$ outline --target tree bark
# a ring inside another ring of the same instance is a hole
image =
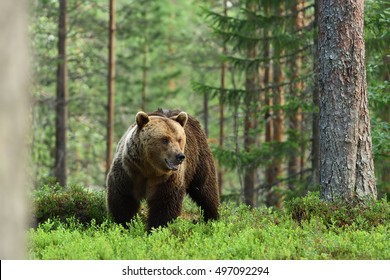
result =
[[[302,133],[302,121],[303,121],[301,108],[297,107],[296,111],[292,112],[289,118],[289,126],[291,139],[290,140],[295,142],[299,141],[300,136]],[[292,151],[289,158],[288,163],[288,177],[292,178],[298,174],[303,168],[304,149],[301,144],[300,151],[296,150]],[[304,26],[304,13],[302,10],[305,2],[302,0],[296,0],[294,4],[293,10],[293,14],[295,14],[294,24],[295,30],[301,33],[301,31]],[[291,65],[292,71],[291,80],[293,81],[299,78],[300,73],[302,66],[302,59],[301,54],[297,54],[292,60]],[[301,99],[301,95],[304,86],[303,81],[296,81],[291,84],[290,89],[290,94],[294,101]],[[288,183],[288,189],[293,190],[295,185],[292,181]]]
[[[282,45],[278,42],[275,42],[275,46],[274,50],[276,55],[277,53],[279,57],[277,62],[273,64],[273,79],[275,87],[273,94],[274,117],[273,124],[273,142],[278,142],[280,143],[284,141],[284,112],[282,108],[284,104],[285,93],[285,89],[282,84],[285,80],[285,75],[283,67],[284,63],[284,59],[280,57],[284,56],[284,50]],[[280,192],[276,192],[272,188],[267,195],[267,205],[281,207],[284,199],[282,194]],[[275,180],[283,175],[283,164],[281,159],[277,158],[274,162],[272,166],[274,174],[273,175]],[[277,16],[283,16],[284,12],[283,4],[279,4],[277,8]],[[278,186],[279,188],[282,186]]]
[[[142,111],[146,111],[147,101],[146,94],[147,96],[146,90],[147,92],[147,80],[148,68],[147,64],[148,54],[148,46],[145,42],[145,44],[143,47],[143,57],[142,76],[142,80],[141,99],[141,107]]]
[[[376,198],[377,194],[375,181],[370,130],[370,122],[366,84],[365,51],[363,28],[364,22],[363,14],[364,0],[319,0],[318,42],[319,46],[318,64],[319,70],[318,74],[320,94],[320,177],[321,195],[324,200],[331,201],[341,198],[348,201],[355,198],[362,199],[367,197]]]
[[[142,77],[141,98],[141,110],[146,112],[147,102],[147,96],[146,98],[147,92],[146,93],[147,89],[148,67],[148,52],[149,54],[148,38],[146,34],[145,34],[144,38],[142,54],[143,57],[142,62]],[[146,14],[146,7],[143,7],[142,15],[146,22],[147,19]]]
[[[173,36],[176,32],[174,24],[176,15],[174,11],[171,11],[170,16],[170,22],[168,27],[169,31],[167,43],[168,53],[169,57],[172,58],[174,56],[175,52],[173,45]],[[168,90],[171,98],[176,89],[176,85],[175,80],[173,77],[169,79],[168,84]],[[173,63],[171,58],[168,66],[169,72],[171,72],[174,67]],[[174,6],[177,5],[176,0],[171,0],[172,4],[170,5]]]
[[[56,93],[57,97],[56,104],[56,134],[55,157],[55,162],[54,175],[61,186],[65,186],[67,182],[67,139],[66,135],[67,131],[68,109],[67,72],[67,50],[66,46],[67,34],[67,0],[59,0],[59,5],[58,44],[57,86]]]
[[[319,88],[317,74],[318,76],[318,59],[315,59],[313,65],[314,72],[316,76],[314,80],[313,99],[312,97],[313,102],[312,125],[312,148],[311,153],[312,173],[311,184],[319,186],[319,180],[320,158],[320,142],[319,119]],[[315,0],[315,11],[314,28],[317,29],[318,27],[318,0]],[[317,34],[314,38],[314,57],[318,57],[318,37]]]
[[[26,259],[26,246],[27,210],[26,165],[27,155],[26,143],[27,135],[27,121],[30,108],[29,107],[27,95],[28,91],[29,69],[27,22],[27,1],[0,0],[0,18],[3,22],[0,26],[0,124],[0,223],[0,259]]]
[[[109,36],[108,69],[108,93],[107,116],[107,136],[106,143],[107,141],[106,154],[106,174],[108,174],[111,164],[113,157],[113,149],[114,127],[114,110],[115,82],[115,43],[116,23],[115,16],[116,4],[116,0],[110,0],[109,17]]]
[[[246,94],[244,98],[245,111],[244,124],[244,149],[246,153],[250,153],[253,147],[256,143],[256,139],[254,135],[253,130],[255,127],[257,118],[254,112],[255,107],[253,103],[257,104],[256,92],[256,88],[257,78],[258,74],[256,70],[252,69],[247,69],[245,75],[245,86]],[[249,166],[246,166],[244,173],[244,204],[254,207],[256,203],[255,182],[256,168],[249,164]],[[248,47],[247,52],[247,59],[252,59],[256,57],[256,46],[254,45]],[[247,10],[255,11],[256,7],[253,3],[247,3]]]
[[[271,107],[272,107],[272,98],[270,90],[265,90],[264,95],[264,102],[266,106],[266,110],[264,118],[265,118],[265,142],[268,143],[272,142],[273,138],[273,119]],[[270,41],[265,38],[263,46],[264,53],[263,55],[266,62],[264,66],[264,70],[263,83],[264,87],[267,88],[272,80],[272,72],[271,70],[272,62],[270,58],[271,56],[271,50]],[[273,184],[276,180],[276,178],[273,166],[267,166],[266,171],[266,184],[269,186]],[[265,15],[269,17],[270,9],[268,3],[264,3],[265,7]],[[265,26],[264,31],[264,37],[266,38],[270,37],[270,32]]]
[[[220,82],[221,88],[221,92],[219,108],[219,117],[220,121],[219,132],[219,146],[222,150],[223,149],[224,145],[224,115],[225,107],[224,109],[225,97],[225,92],[226,70],[226,61],[221,62],[221,77]],[[218,166],[218,179],[219,193],[221,197],[223,185],[223,173],[222,166]],[[227,14],[227,5],[226,0],[224,0],[223,3],[223,14],[226,18]],[[226,43],[223,43],[222,50],[222,54],[225,55],[227,54],[227,48]]]
[[[209,137],[209,92],[207,91],[206,90],[203,96],[203,103],[204,121],[204,130],[207,137]]]

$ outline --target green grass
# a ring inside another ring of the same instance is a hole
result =
[[[194,224],[193,217],[199,216],[198,209],[186,201],[185,215],[172,223],[166,228],[154,230],[150,235],[145,230],[144,218],[139,216],[131,222],[129,229],[125,229],[106,218],[102,223],[98,224],[93,221],[87,225],[74,218],[63,220],[48,220],[40,224],[38,228],[29,230],[29,258],[34,259],[150,259],[221,259],[225,260],[234,259],[383,259],[390,259],[390,214],[390,206],[385,200],[374,202],[361,206],[326,205],[317,198],[319,194],[312,194],[307,197],[292,200],[283,211],[269,208],[250,209],[246,206],[229,203],[222,204],[220,211],[221,217],[218,221],[207,223],[199,222]],[[337,214],[332,216],[332,212]]]

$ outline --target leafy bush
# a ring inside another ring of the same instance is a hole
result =
[[[324,225],[329,228],[338,228],[355,225],[362,230],[368,230],[379,225],[385,225],[390,223],[390,205],[387,203],[386,198],[378,201],[352,202],[347,204],[343,201],[327,202],[321,200],[318,193],[310,193],[306,196],[293,199],[285,204],[288,212],[291,213],[292,218],[300,224],[304,221],[309,221],[312,219],[321,219]]]
[[[145,230],[144,220],[139,216],[132,220],[127,230],[107,219],[99,225],[93,221],[86,227],[73,218],[65,223],[49,220],[29,232],[29,246],[30,258],[35,259],[172,259],[316,259],[390,259],[389,225],[387,216],[379,224],[378,209],[370,209],[365,213],[356,212],[355,222],[348,226],[337,227],[338,222],[328,226],[320,211],[308,211],[310,218],[301,219],[300,223],[293,219],[290,211],[261,208],[251,209],[247,206],[230,203],[222,203],[220,210],[220,220],[206,223],[202,222],[194,224],[192,219],[187,217],[187,208],[184,217],[180,217],[165,228],[156,229],[149,235]],[[309,206],[319,202],[312,194],[302,202]],[[381,210],[387,211],[389,206],[379,201],[374,208],[381,206]],[[343,212],[335,215],[340,217],[349,216]],[[370,221],[377,221],[371,228]],[[322,211],[327,208],[322,204]],[[195,213],[193,208],[190,217]],[[297,208],[298,201],[294,201]]]
[[[92,191],[80,186],[76,185],[64,188],[57,184],[53,185],[43,185],[33,192],[34,215],[38,224],[42,223],[50,219],[58,219],[62,222],[67,222],[68,218],[73,217],[85,224],[94,220],[99,224],[103,222],[107,217],[105,206],[105,196],[103,191]]]

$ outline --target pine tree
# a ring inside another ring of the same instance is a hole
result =
[[[110,0],[109,21],[109,39],[108,62],[108,93],[107,116],[107,132],[106,163],[106,174],[108,174],[113,157],[113,150],[114,128],[114,106],[115,84],[115,43],[116,21],[116,16],[115,18],[116,10],[116,0]]]
[[[319,50],[318,63],[319,69],[318,76],[321,96],[320,103],[320,147],[321,151],[320,166],[320,175],[321,195],[323,199],[332,201],[338,199],[350,200],[355,199],[376,198],[377,194],[375,180],[370,127],[370,121],[367,96],[365,58],[365,47],[363,31],[364,19],[364,0],[350,0],[342,2],[323,0],[319,0],[318,44]]]
[[[292,4],[297,5],[296,1],[260,1],[240,1],[234,6],[228,16],[221,13],[209,11],[208,17],[212,23],[214,33],[227,43],[229,51],[225,58],[233,70],[235,82],[231,84],[232,88],[223,88],[227,103],[235,117],[239,113],[242,121],[242,134],[239,138],[233,137],[241,142],[234,145],[225,145],[236,148],[230,150],[224,147],[217,150],[216,155],[221,160],[229,160],[228,166],[234,166],[243,175],[242,186],[244,201],[249,205],[257,205],[258,201],[257,194],[260,191],[266,195],[267,205],[282,205],[284,188],[280,188],[285,177],[283,160],[293,155],[292,149],[298,153],[298,149],[304,152],[304,132],[297,131],[299,136],[287,139],[285,135],[286,120],[284,116],[294,114],[301,116],[308,113],[309,106],[305,107],[305,103],[311,100],[304,96],[294,96],[302,91],[303,80],[310,79],[310,68],[306,67],[298,72],[292,73],[287,66],[291,65],[293,60],[310,53],[310,47],[312,43],[312,34],[310,25],[298,26],[293,25],[295,18],[313,7],[310,3],[306,3],[292,10]],[[195,89],[201,92],[209,91],[210,96],[220,96],[222,89],[217,87],[198,85]],[[303,171],[305,163],[298,157],[298,168]],[[299,171],[289,174],[293,177],[299,175]],[[265,139],[264,143],[260,142],[262,132]],[[293,88],[289,97],[287,88]],[[261,167],[265,168],[265,172],[260,171]],[[259,116],[266,116],[262,121]],[[244,85],[241,89],[238,84]]]
[[[56,134],[55,157],[55,163],[54,174],[61,186],[65,186],[67,182],[67,137],[68,111],[68,99],[67,76],[67,0],[59,0],[59,11],[58,34],[58,50],[57,73],[57,88],[56,111]]]

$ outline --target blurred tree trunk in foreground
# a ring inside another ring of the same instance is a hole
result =
[[[26,119],[28,115],[27,89],[28,79],[29,61],[27,43],[27,8],[26,1],[0,0],[0,18],[2,22],[0,26],[0,122],[0,206],[0,259],[22,259],[26,257],[25,239],[27,219],[25,178],[26,174]]]

